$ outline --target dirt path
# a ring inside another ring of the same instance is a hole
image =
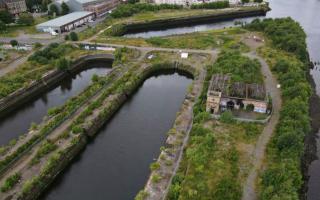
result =
[[[183,52],[191,53],[195,53],[200,54],[198,53],[208,54],[212,56],[212,57],[216,57],[216,56],[220,51],[217,49],[210,50],[194,49],[173,48],[169,48],[153,47],[141,47],[128,45],[114,44],[103,43],[85,42],[81,41],[79,42],[75,42],[73,43],[80,44],[84,44],[99,45],[107,47],[120,48],[126,47],[127,48],[134,49],[138,50],[142,52],[160,51],[167,52],[174,52],[178,53]]]
[[[22,64],[27,61],[28,57],[32,55],[33,53],[33,51],[28,54],[17,59],[12,62],[5,67],[4,66],[1,70],[0,68],[0,77],[3,76],[9,72],[12,71],[18,67]]]
[[[243,193],[242,200],[254,200],[258,199],[257,194],[256,188],[256,184],[260,168],[262,168],[265,155],[266,146],[270,140],[279,119],[279,113],[281,106],[281,95],[280,91],[277,87],[278,82],[273,76],[267,63],[259,56],[254,52],[252,52],[246,55],[252,59],[257,59],[261,64],[261,71],[265,79],[265,85],[267,93],[271,95],[273,107],[273,112],[269,122],[265,126],[262,133],[259,137],[252,155],[252,162],[253,166],[247,178],[246,182],[243,187]]]

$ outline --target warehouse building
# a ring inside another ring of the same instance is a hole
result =
[[[106,14],[111,10],[115,8],[120,2],[120,0],[58,0],[52,3],[56,5],[57,5],[58,8],[61,8],[61,4],[64,2],[67,4],[70,9],[71,12],[84,11],[94,12],[96,15],[97,18]]]
[[[54,32],[59,33],[68,32],[88,22],[91,22],[95,17],[95,13],[86,11],[82,11],[80,12],[74,12],[54,19],[37,25],[36,28],[38,31],[45,32],[50,32],[48,33]]]

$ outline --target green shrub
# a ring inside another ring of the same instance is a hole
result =
[[[21,178],[21,174],[19,173],[14,173],[14,174],[10,176],[6,179],[4,183],[1,187],[1,192],[5,192],[9,190],[15,186],[19,181]]]
[[[194,119],[194,123],[202,123],[210,119],[211,119],[211,117],[210,113],[206,112],[202,112],[198,114],[197,114]]]
[[[11,40],[10,43],[12,47],[18,46],[18,41],[16,40]]]
[[[151,171],[155,171],[159,169],[160,169],[160,164],[157,162],[155,162],[150,165],[150,169]]]
[[[237,181],[233,179],[228,177],[225,177],[221,180],[220,180],[214,193],[214,199],[219,200],[240,200],[242,194],[241,187],[237,182]]]
[[[21,13],[20,12],[19,17],[17,21],[17,23],[23,25],[27,25],[29,26],[33,24],[34,22],[34,20],[32,14],[26,13]]]
[[[79,40],[78,36],[76,32],[71,32],[69,35],[70,40],[73,41],[78,41]]]
[[[228,111],[223,112],[220,116],[219,120],[224,123],[234,123],[235,121],[234,117],[231,111],[228,110]]]
[[[55,150],[57,147],[58,146],[51,141],[51,140],[47,140],[43,142],[39,148],[34,158],[32,159],[31,164],[32,165],[33,165],[39,162],[40,159],[44,156]]]
[[[161,182],[159,181],[163,178],[158,174],[154,174],[151,179],[152,182],[155,183]]]
[[[149,195],[147,191],[143,190],[139,191],[139,192],[135,198],[134,200],[143,200],[149,196],[147,195]]]
[[[57,60],[56,61],[55,65],[57,69],[62,70],[60,71],[65,71],[69,69],[70,65],[70,61],[67,59],[63,57],[61,58],[60,58]]]

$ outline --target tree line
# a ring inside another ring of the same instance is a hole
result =
[[[274,47],[280,49],[275,52],[267,52],[269,58],[275,58],[272,66],[272,71],[277,74],[277,78],[281,85],[283,104],[280,114],[280,118],[273,137],[268,147],[268,152],[269,162],[267,170],[264,171],[262,175],[261,200],[278,199],[299,199],[299,192],[302,186],[303,182],[301,170],[301,158],[304,152],[304,138],[310,131],[309,106],[309,100],[311,93],[311,87],[307,80],[307,76],[309,63],[309,59],[306,42],[306,35],[300,25],[290,18],[283,18],[281,19],[275,19],[255,20],[250,24],[245,26],[251,30],[264,32],[272,42]],[[290,54],[278,56],[280,50],[284,50]]]

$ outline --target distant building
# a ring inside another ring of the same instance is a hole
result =
[[[231,83],[231,79],[229,75],[217,74],[213,75],[208,89],[207,96],[206,111],[212,113],[216,114],[227,109],[246,109],[250,108],[252,111],[260,113],[266,113],[267,111],[268,105],[266,91],[264,85],[258,84],[249,84],[238,82]]]
[[[43,23],[36,25],[36,29],[39,31],[44,32],[50,32],[48,33],[54,32],[61,33],[70,31],[74,29],[79,26],[91,21],[95,18],[95,14],[92,12],[83,11],[81,12],[76,12],[70,13],[68,14]]]
[[[212,2],[223,1],[221,0],[154,0],[154,3],[157,4],[174,4],[178,5],[189,6],[193,4],[209,3]],[[241,0],[229,0],[229,3],[234,5],[235,4],[240,4],[241,2]]]
[[[117,6],[120,2],[120,0],[59,0],[53,3],[59,7],[60,9],[62,2],[65,2],[69,7],[71,12],[82,11],[87,11],[95,13],[97,17],[103,16],[104,15]]]
[[[0,11],[6,10],[6,5],[4,1],[5,0],[0,0]]]
[[[23,12],[26,12],[27,10],[27,8],[25,0],[0,0],[0,10],[7,10],[10,14],[15,15],[17,15]]]

